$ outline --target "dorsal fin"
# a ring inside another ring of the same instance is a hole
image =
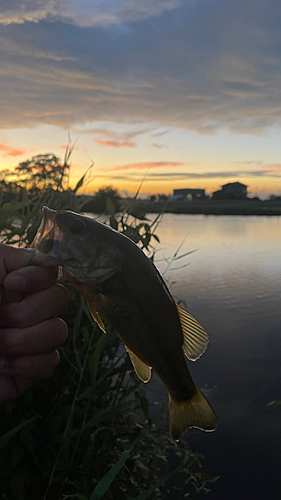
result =
[[[87,304],[92,316],[94,320],[98,325],[101,330],[105,333],[106,333],[105,327],[103,322],[99,315],[99,314],[89,302],[87,300]]]
[[[146,383],[150,380],[151,376],[151,367],[148,366],[143,362],[130,350],[129,350],[127,346],[125,346],[127,351],[129,355],[135,371],[139,378],[145,383]]]
[[[176,304],[182,329],[183,337],[184,341],[183,348],[184,353],[190,360],[195,361],[204,353],[207,347],[209,341],[208,336],[202,325],[189,313]]]

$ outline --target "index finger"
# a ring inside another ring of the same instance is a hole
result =
[[[10,272],[5,278],[3,284],[5,290],[18,292],[26,294],[34,293],[39,291],[43,291],[53,285],[57,281],[58,277],[58,273],[57,268],[53,267],[49,268],[43,268],[36,266],[31,266],[29,267],[24,267],[14,271]]]
[[[15,270],[23,267],[28,266],[34,256],[35,252],[35,249],[18,248],[8,245],[4,244],[0,244],[0,285],[3,281],[5,275]]]

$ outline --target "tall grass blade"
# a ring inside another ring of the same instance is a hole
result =
[[[76,185],[73,191],[74,193],[78,193],[77,192],[82,185],[84,185],[86,180],[86,177],[94,165],[94,163],[92,163],[81,178],[80,179]]]
[[[109,470],[103,477],[93,491],[89,500],[100,500],[105,494],[107,492],[113,481],[119,473],[125,464],[127,460],[130,456],[134,446],[134,443],[128,450],[122,453],[119,459]]]
[[[89,361],[89,365],[88,363],[92,383],[95,382],[99,363],[101,357],[104,350],[109,339],[109,335],[101,334],[101,336],[98,341],[96,345],[95,350],[92,356]]]

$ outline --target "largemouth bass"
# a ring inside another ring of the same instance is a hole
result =
[[[193,382],[185,361],[184,355],[194,361],[200,357],[207,348],[208,337],[204,329],[193,316],[176,304],[157,269],[140,248],[127,237],[109,227],[90,218],[68,211],[56,211],[43,207],[44,216],[32,246],[37,250],[32,264],[46,267],[55,265],[63,267],[68,279],[85,298],[94,319],[105,333],[104,321],[110,322],[125,345],[136,373],[143,382],[149,382],[151,375],[151,367],[155,370],[169,392],[170,433],[177,441],[186,428],[195,427],[207,431],[215,430],[216,424],[215,414],[201,391]]]

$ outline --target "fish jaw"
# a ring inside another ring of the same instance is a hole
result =
[[[56,222],[56,212],[47,207],[43,207],[43,218],[36,235],[31,245],[31,248],[35,248],[36,253],[31,263],[33,265],[37,265],[43,267],[59,266],[63,265],[62,259],[60,253],[63,235]]]
[[[36,253],[32,263],[43,267],[56,266],[62,266],[69,275],[79,282],[84,283],[100,284],[114,276],[119,269],[120,253],[112,240],[112,235],[116,237],[115,232],[106,226],[90,218],[67,210],[57,211],[44,207],[43,210],[43,219],[37,233],[31,246],[36,249]]]

